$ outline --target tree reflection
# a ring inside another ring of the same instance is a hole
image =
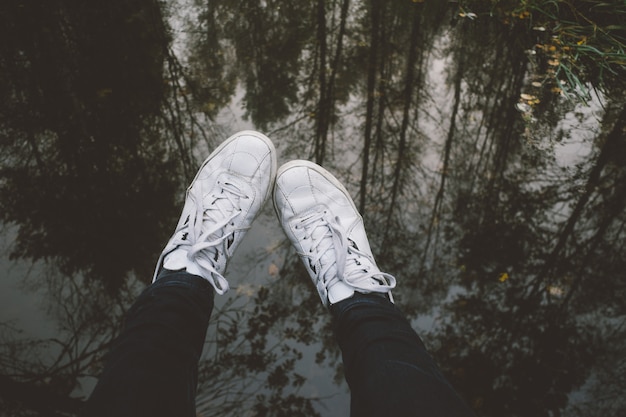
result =
[[[39,260],[32,286],[43,288],[58,326],[58,336],[49,340],[25,339],[5,323],[0,368],[3,410],[14,415],[75,415],[83,400],[73,398],[80,385],[99,372],[101,359],[122,323],[122,316],[142,286],[133,277],[150,278],[155,255],[169,234],[172,222],[180,209],[175,197],[191,176],[193,150],[213,127],[195,117],[187,87],[194,88],[171,49],[159,3],[149,1],[86,4],[76,9],[62,1],[50,2],[41,7],[19,2],[3,7],[3,42],[0,57],[0,75],[3,79],[0,142],[2,148],[0,193],[2,221],[17,225],[17,238],[11,254],[14,258]],[[205,361],[201,368],[225,370],[209,381],[225,389],[233,388],[227,397],[218,397],[215,406],[226,412],[236,404],[238,413],[245,397],[251,393],[240,383],[248,379],[266,381],[269,389],[257,391],[256,407],[259,415],[293,409],[310,415],[311,402],[293,391],[280,396],[285,387],[302,385],[302,378],[293,372],[297,351],[279,346],[267,347],[268,330],[259,317],[275,317],[284,311],[269,309],[277,304],[262,305],[268,292],[259,292],[259,308],[250,314],[248,332],[230,339],[221,326],[211,347],[225,353]],[[234,309],[219,312],[219,321],[237,325],[244,314]],[[252,343],[247,353],[233,355]],[[265,397],[280,401],[266,402]]]
[[[241,80],[245,90],[244,103],[247,115],[259,126],[263,127],[289,114],[295,104],[301,65],[300,56],[302,45],[313,27],[308,15],[311,2],[294,4],[282,1],[221,1],[197,2],[198,12],[188,23],[191,34],[190,55],[191,73],[190,86],[198,86],[200,108],[214,110],[227,103],[234,91],[236,80]]]
[[[283,266],[281,276],[291,282],[289,286],[261,287],[248,304],[249,308],[241,308],[241,298],[232,299],[224,306],[214,312],[214,322],[209,329],[209,344],[206,350],[206,359],[201,362],[200,377],[201,382],[198,409],[200,415],[237,415],[243,410],[249,410],[258,416],[281,415],[319,415],[312,405],[321,399],[300,392],[307,379],[297,368],[297,362],[303,358],[301,349],[325,338],[330,339],[331,331],[324,315],[310,314],[318,308],[319,300],[308,288],[308,283],[302,279],[306,273],[299,263],[291,262]],[[297,275],[300,279],[294,280],[292,275]],[[320,355],[318,364],[324,360]],[[299,261],[294,255],[293,260]]]
[[[534,81],[527,54],[540,35],[487,18],[472,20],[459,16],[455,7],[439,2],[334,1],[194,2],[185,22],[187,47],[181,59],[173,54],[161,5],[150,0],[73,7],[61,0],[34,7],[25,1],[3,6],[0,51],[0,116],[0,202],[2,221],[20,228],[13,252],[16,258],[47,260],[46,273],[34,279],[46,289],[61,329],[55,341],[23,340],[5,324],[0,367],[3,404],[18,413],[73,413],[80,404],[72,396],[79,383],[96,374],[103,353],[118,330],[120,318],[146,278],[179,210],[175,197],[194,172],[195,151],[216,141],[220,111],[242,92],[245,112],[254,124],[268,130],[285,158],[308,158],[323,164],[341,177],[360,207],[379,265],[399,277],[398,304],[413,317],[434,315],[435,323],[425,338],[447,375],[480,416],[620,414],[624,409],[624,291],[626,203],[626,117],[623,91],[616,88],[593,113],[546,93],[530,117],[515,109]],[[249,293],[237,293],[214,312],[200,375],[199,414],[315,415],[324,399],[306,393],[306,376],[299,367],[304,347],[315,346],[320,363],[341,379],[341,369],[329,322],[296,256],[284,245],[271,253],[280,257],[280,280]],[[55,353],[52,361],[33,361],[43,351]],[[565,154],[580,141],[578,155]]]
[[[62,1],[48,2],[42,6],[19,1],[3,7],[3,40],[0,67],[2,81],[2,181],[0,189],[2,222],[18,224],[19,230],[12,256],[39,259],[57,259],[62,271],[69,274],[84,270],[114,288],[122,284],[127,271],[135,269],[144,273],[150,269],[146,260],[158,249],[155,244],[164,238],[163,219],[175,211],[173,197],[176,175],[158,175],[162,173],[179,173],[180,167],[157,131],[150,129],[150,124],[161,116],[161,104],[165,96],[163,64],[168,41],[157,2],[121,2],[112,8],[86,4],[76,8]]]
[[[18,330],[6,323],[2,325],[2,339],[0,343],[0,383],[3,387],[0,402],[6,415],[49,415],[64,415],[77,413],[83,401],[73,396],[73,392],[86,377],[92,374],[106,352],[110,343],[118,332],[122,322],[122,314],[133,300],[135,291],[131,291],[132,285],[128,283],[113,296],[103,290],[102,283],[79,276],[68,276],[53,268],[42,269],[42,276],[26,278],[35,280],[32,284],[45,287],[49,314],[58,324],[57,336],[47,340],[26,338]]]
[[[560,415],[568,402],[568,394],[587,381],[608,337],[622,331],[611,322],[621,314],[606,314],[606,308],[623,310],[623,301],[609,301],[622,285],[613,268],[624,263],[620,243],[624,238],[624,191],[619,184],[622,180],[624,166],[621,157],[611,158],[623,145],[623,109],[623,99],[609,105],[603,125],[611,130],[599,134],[595,142],[602,145],[597,154],[578,170],[586,182],[581,193],[579,181],[571,182],[569,169],[557,167],[552,154],[527,147],[507,148],[508,155],[504,159],[497,147],[508,144],[501,140],[495,144],[493,169],[489,175],[472,180],[472,189],[465,189],[461,195],[463,204],[454,216],[464,229],[458,261],[462,268],[461,280],[464,290],[456,301],[446,306],[444,324],[434,334],[438,346],[437,355],[461,390],[482,415]],[[589,321],[588,314],[608,326],[601,331]],[[584,284],[590,292],[578,292]]]

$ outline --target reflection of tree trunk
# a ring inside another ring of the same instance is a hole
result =
[[[561,309],[565,309],[572,297],[576,292],[583,280],[586,276],[584,272],[591,261],[593,261],[597,247],[601,244],[606,233],[619,215],[626,207],[626,178],[620,178],[616,180],[616,187],[613,196],[613,200],[607,203],[608,207],[607,211],[598,227],[596,232],[590,240],[591,242],[586,249],[584,257],[579,266],[577,275],[571,284],[566,296],[561,304]]]
[[[499,108],[497,105],[497,97],[493,97],[490,93],[493,91],[495,82],[495,77],[492,77],[484,90],[488,94],[485,94],[485,102],[482,109],[491,109],[490,117],[483,116],[481,118],[479,126],[476,132],[475,140],[472,149],[478,149],[481,137],[483,138],[478,157],[473,158],[468,168],[469,178],[469,184],[468,191],[473,191],[476,180],[480,177],[481,173],[479,171],[482,166],[483,161],[486,155],[489,155],[491,147],[492,141],[490,141],[490,135],[492,123],[494,119],[494,115]],[[495,62],[499,62],[500,57],[498,52]],[[482,134],[484,129],[484,135]]]
[[[436,195],[431,217],[428,226],[426,241],[422,256],[422,266],[425,265],[425,261],[429,248],[432,236],[433,229],[437,222],[439,216],[439,212],[443,198],[447,176],[449,169],[450,155],[453,141],[456,129],[456,120],[461,101],[461,83],[463,79],[464,68],[465,50],[463,43],[461,43],[457,55],[457,69],[454,80],[454,101],[452,110],[449,130],[445,145],[443,163],[440,184]],[[464,35],[462,30],[461,34],[462,40]]]
[[[189,127],[186,127],[182,116],[184,113],[179,100],[181,96],[185,102],[185,106],[188,112],[191,107],[187,97],[183,94],[180,94],[184,89],[180,81],[185,78],[184,69],[172,51],[170,49],[166,56],[168,68],[171,74],[171,81],[173,85],[173,93],[171,99],[166,101],[164,106],[170,118],[163,118],[164,122],[168,125],[169,131],[171,132],[180,154],[180,159],[185,177],[188,181],[191,180],[193,173],[193,164],[191,160],[191,150],[187,148],[185,138],[192,140],[186,132]],[[192,126],[198,127],[202,132],[202,128],[192,116],[191,118]]]
[[[488,195],[491,195],[492,190],[501,179],[506,171],[507,163],[511,149],[511,147],[518,136],[514,134],[515,128],[519,119],[515,105],[519,97],[520,92],[524,82],[524,78],[526,74],[526,62],[520,61],[517,66],[512,67],[513,72],[510,83],[506,83],[503,92],[503,107],[506,109],[504,115],[500,115],[499,124],[505,126],[498,126],[497,131],[501,132],[497,145],[492,172],[491,180],[487,189]]]
[[[362,160],[362,169],[360,189],[360,198],[359,209],[361,213],[365,214],[366,187],[368,174],[373,118],[374,106],[374,102],[376,98],[376,76],[378,53],[379,38],[380,0],[373,0],[371,12],[371,41],[368,67],[367,96],[366,113],[364,137],[364,148]]]
[[[485,125],[483,140],[478,157],[475,160],[474,166],[469,168],[470,177],[469,190],[473,190],[476,180],[485,177],[490,178],[485,188],[489,196],[506,169],[506,163],[515,125],[518,119],[515,104],[519,96],[526,72],[526,57],[511,56],[505,53],[509,49],[510,41],[503,38],[497,45],[496,54],[493,60],[494,64],[499,66],[493,72],[496,76],[492,77],[489,83],[484,89],[487,102],[481,107],[492,110],[482,118],[481,126],[477,134],[477,144],[479,135]],[[491,209],[494,205],[487,200],[487,210]],[[504,61],[507,66],[501,66]],[[484,171],[480,172],[481,167]]]
[[[417,46],[419,42],[419,29],[420,15],[415,7],[413,10],[413,15],[411,35],[408,54],[406,76],[403,97],[404,102],[402,119],[395,167],[393,176],[394,180],[392,188],[385,228],[385,235],[382,242],[386,242],[391,225],[393,214],[401,188],[402,180],[402,168],[404,164],[407,141],[407,132],[409,120],[409,111],[411,107],[413,94],[416,83],[415,69],[418,56],[417,51]]]
[[[341,56],[343,49],[343,39],[345,35],[348,12],[349,10],[350,0],[343,0],[341,11],[340,20],[340,24],[337,39],[335,51],[335,55],[331,64],[331,70],[330,81],[328,85],[328,91],[327,93],[328,97],[334,101],[334,83],[339,66]]]
[[[333,115],[334,107],[334,84],[340,61],[343,48],[343,39],[345,35],[346,24],[350,0],[343,0],[342,4],[340,20],[340,25],[336,41],[335,54],[330,65],[330,77],[327,79],[327,61],[328,49],[326,39],[326,21],[325,0],[319,0],[317,6],[317,35],[320,55],[318,81],[319,83],[320,95],[317,107],[316,122],[315,157],[316,163],[322,164],[325,156],[328,133]]]
[[[503,73],[502,81],[494,101],[494,111],[491,113],[484,146],[488,146],[485,155],[493,155],[490,162],[485,168],[488,181],[484,188],[485,196],[481,211],[484,221],[492,221],[496,215],[494,211],[498,207],[499,193],[503,177],[507,170],[507,165],[514,150],[514,146],[519,136],[514,133],[518,125],[519,117],[515,106],[524,83],[524,78],[526,74],[526,64],[523,58],[509,57],[510,73]]]
[[[595,163],[589,174],[584,193],[580,196],[565,225],[559,233],[557,242],[550,254],[548,255],[546,263],[537,278],[534,285],[533,291],[539,291],[541,285],[546,279],[557,263],[558,259],[565,247],[567,242],[572,234],[577,223],[580,219],[587,204],[592,196],[596,191],[596,186],[600,183],[602,171],[606,166],[615,152],[620,149],[619,143],[624,140],[624,131],[626,131],[626,106],[621,111],[616,122],[611,131],[607,136],[605,142]]]
[[[31,146],[32,152],[33,157],[39,170],[41,175],[45,174],[45,165],[41,156],[41,153],[37,145],[37,141],[34,132],[31,130],[26,133],[28,142]]]
[[[385,114],[386,110],[389,106],[387,102],[387,84],[390,78],[389,74],[390,72],[388,64],[390,52],[387,43],[390,34],[387,33],[387,26],[379,23],[385,21],[386,15],[386,9],[382,8],[379,12],[378,25],[378,33],[377,37],[378,41],[377,52],[378,60],[378,81],[374,89],[372,90],[374,107],[378,109],[375,118],[375,127],[371,127],[373,138],[370,136],[370,143],[367,149],[370,155],[373,147],[373,159],[371,155],[367,158],[368,168],[363,185],[364,189],[368,179],[372,185],[380,184],[384,184],[384,160],[385,146],[388,141],[383,128],[385,121]],[[371,165],[368,159],[372,159]],[[376,174],[378,170],[380,177]],[[374,123],[373,119],[370,123]]]
[[[315,143],[315,163],[322,164],[325,154],[326,139],[327,127],[326,104],[326,57],[327,53],[326,32],[326,25],[325,4],[325,0],[318,0],[317,5],[317,39],[319,50],[319,67],[318,80],[320,92],[320,96],[318,102],[316,118],[317,121]]]

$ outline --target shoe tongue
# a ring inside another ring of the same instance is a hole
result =
[[[235,211],[239,209],[237,203],[241,197],[239,195],[242,186],[237,179],[230,176],[222,175],[218,179],[222,186],[205,193],[203,198],[203,202],[202,206],[205,207],[204,213],[205,219],[202,223],[202,232],[209,230],[216,223],[220,223],[231,217]],[[219,237],[223,236],[224,228],[219,228],[216,232],[211,234],[211,237]],[[206,216],[211,221],[206,221]]]
[[[232,201],[237,202],[240,197],[228,190],[237,189],[237,186],[230,182],[226,182],[221,189],[219,189],[212,193],[204,197],[203,205],[206,209],[206,211],[211,211],[215,210],[216,216],[218,216],[217,220],[223,220],[219,217],[228,216],[237,208],[233,206]]]
[[[323,226],[316,226],[312,232],[311,237],[314,241],[321,241],[327,239],[332,239],[328,234],[328,229],[325,225]]]
[[[327,281],[338,275],[336,260],[336,256],[332,250],[327,250],[320,259],[320,263],[323,267],[328,264],[332,264],[331,265],[324,275],[329,279],[325,280]]]
[[[187,265],[187,250],[179,247],[165,256],[163,264],[163,268],[170,270],[178,270],[185,269]]]
[[[327,297],[330,304],[334,304],[338,302],[348,298],[355,294],[355,289],[351,287],[345,283],[340,281],[328,289]]]
[[[228,190],[239,190],[240,187],[236,179],[233,179],[228,176],[220,176],[218,179],[223,186],[209,190],[203,191],[203,198],[202,203],[203,211],[196,220],[195,224],[189,226],[199,228],[195,235],[197,240],[202,235],[201,241],[217,241],[224,237],[227,222],[232,217],[233,213],[239,209],[232,201],[237,202],[240,197],[238,194]],[[204,249],[210,256],[213,260],[218,261],[218,252],[217,247],[212,246]],[[232,243],[232,233],[225,243],[227,249]],[[214,231],[209,235],[204,235],[212,230]],[[224,226],[215,228],[219,224]]]

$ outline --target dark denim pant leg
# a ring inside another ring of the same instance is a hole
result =
[[[430,417],[434,416],[449,417],[474,415],[452,388],[426,350],[423,343],[404,316],[394,305],[385,298],[375,295],[364,295],[356,293],[355,296],[331,306],[336,336],[342,352],[346,379],[351,390],[351,417],[372,416],[417,416]]]
[[[197,383],[198,364],[202,351],[213,304],[214,290],[205,279],[183,272],[176,272],[163,270],[157,281],[148,287],[138,298],[127,314],[124,329],[114,343],[110,352],[106,358],[103,372],[81,415],[85,417],[98,416],[104,417],[143,416],[195,416],[195,399]]]

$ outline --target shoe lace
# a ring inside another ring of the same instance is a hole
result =
[[[241,214],[240,199],[250,198],[233,183],[217,180],[217,190],[207,196],[197,195],[198,191],[191,189],[189,197],[196,201],[196,212],[189,217],[180,230],[187,229],[182,235],[182,239],[178,239],[173,243],[183,246],[189,246],[187,256],[194,263],[204,272],[203,276],[211,282],[219,295],[224,294],[229,288],[228,282],[223,275],[230,252],[229,249],[234,241],[234,233],[248,228],[236,228],[233,220]],[[210,198],[209,204],[205,201]]]
[[[303,239],[311,239],[311,246],[308,253],[299,253],[308,259],[309,265],[328,289],[337,282],[342,281],[357,289],[361,289],[370,292],[378,292],[385,293],[395,287],[395,277],[389,274],[378,270],[369,256],[358,248],[355,242],[347,237],[338,217],[332,217],[327,210],[321,210],[302,216],[295,228],[305,228],[305,235]],[[371,279],[376,281],[379,285],[371,286]],[[316,267],[319,261],[322,270],[317,271]]]

